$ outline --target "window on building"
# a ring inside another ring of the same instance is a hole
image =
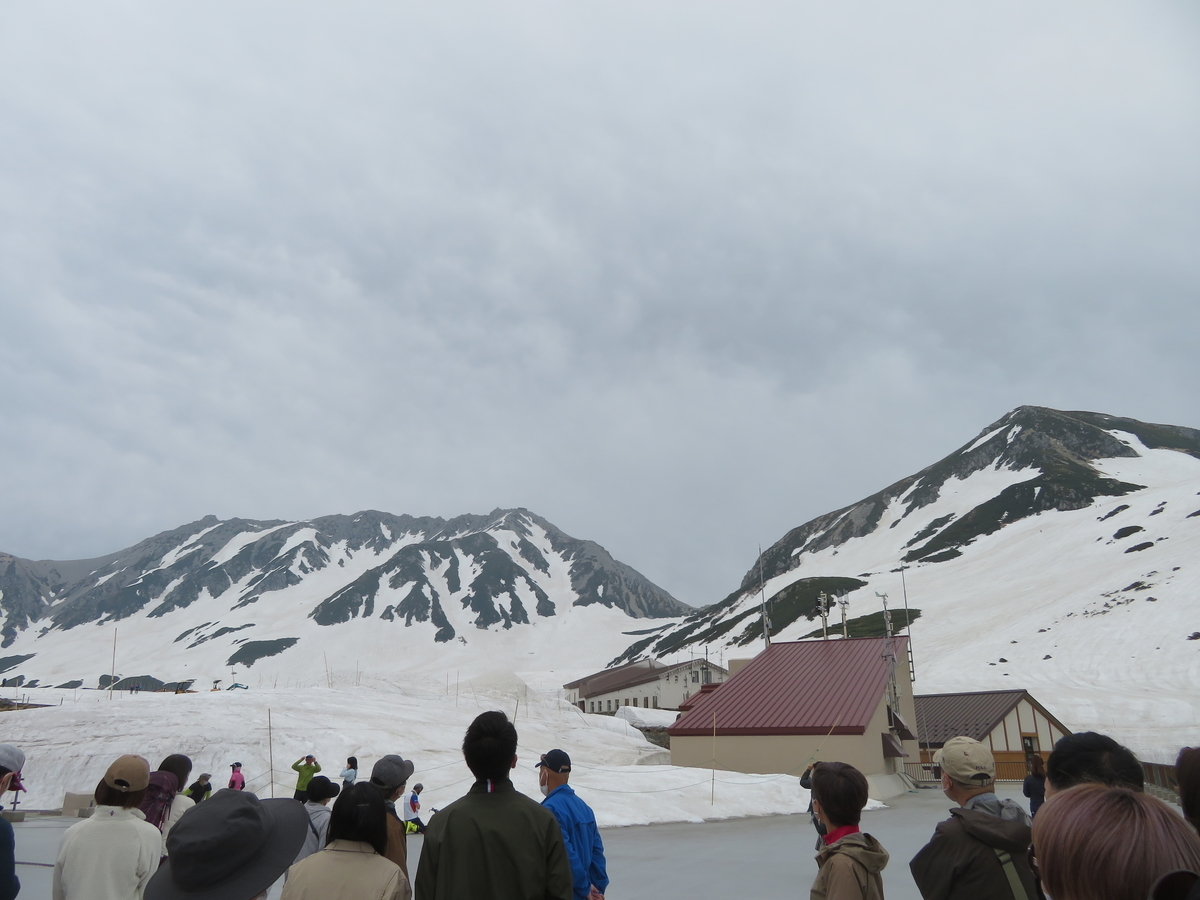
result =
[[[695,671],[691,671],[691,681],[694,683],[699,683],[699,672]]]
[[[659,699],[657,695],[653,697],[653,708],[657,709],[659,705],[658,701]]]
[[[679,674],[677,673],[675,673],[674,679],[675,677],[675,682],[678,683],[679,679]]]
[[[638,705],[638,698],[634,697],[632,706],[637,707]]]
[[[607,703],[607,710],[605,711],[612,711],[612,700],[610,699],[606,701]]]
[[[648,697],[644,697],[643,700],[643,707],[648,709],[650,705],[650,701]]]

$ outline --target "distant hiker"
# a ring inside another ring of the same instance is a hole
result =
[[[197,781],[193,782],[184,793],[195,803],[199,803],[210,795],[212,790],[210,773],[203,773],[198,776]]]
[[[0,900],[13,900],[20,891],[20,883],[15,871],[15,836],[11,823],[0,816]],[[23,767],[25,760],[24,752],[11,744],[0,744],[0,798],[8,791]]]
[[[407,863],[407,837],[404,825],[396,812],[395,803],[403,796],[407,781],[414,771],[414,763],[396,754],[389,754],[376,761],[368,784],[379,793],[383,799],[387,813],[386,821],[388,833],[388,837],[385,856],[401,869],[406,880],[409,879]]]
[[[1077,784],[1088,782],[1127,787],[1136,791],[1144,791],[1144,774],[1140,763],[1132,752],[1109,736],[1093,732],[1084,732],[1066,735],[1057,742],[1046,763],[1047,776],[1045,794],[1048,798]]]
[[[325,848],[304,858],[289,869],[281,900],[410,900],[411,889],[407,878],[400,867],[386,857],[389,816],[382,795],[367,783],[353,786],[341,794],[335,803],[329,821],[329,842]]]
[[[168,859],[153,877],[145,891],[144,900],[260,900],[287,869],[301,845],[308,830],[303,807],[288,799],[260,799],[250,792],[221,790],[183,817],[168,838]],[[132,893],[117,895],[89,895],[134,898]]]
[[[959,736],[949,740],[935,753],[933,763],[942,770],[942,788],[946,796],[958,805],[949,818],[938,825],[930,842],[910,861],[910,870],[923,898],[933,900],[1035,900],[1039,893],[1028,857],[1031,838],[1030,817],[1015,801],[1001,800],[994,794],[995,762],[990,749],[969,737]]]
[[[1022,792],[1025,797],[1029,798],[1031,818],[1035,816],[1038,810],[1045,801],[1045,793],[1046,771],[1044,763],[1040,755],[1034,754],[1030,759],[1030,771],[1024,780]]]
[[[889,854],[872,835],[860,832],[861,813],[868,800],[868,784],[866,778],[857,768],[843,762],[822,762],[816,764],[811,776],[813,809],[824,827],[822,838],[823,847],[816,856],[819,870],[810,892],[810,900],[883,900],[884,894],[881,872],[887,865]]]
[[[434,814],[426,830],[415,886],[416,900],[527,900],[573,900],[571,867],[557,820],[549,810],[515,790],[508,775],[516,765],[517,731],[503,712],[491,711],[478,715],[467,730],[463,743],[463,756],[476,781],[467,794]]]
[[[159,865],[162,852],[162,837],[157,828],[147,822],[139,807],[150,783],[149,763],[141,756],[127,755],[119,758],[111,764],[95,790],[95,807],[90,817],[68,828],[63,835],[52,878],[52,900],[140,898]]]
[[[609,883],[603,847],[592,809],[578,797],[568,783],[572,768],[569,755],[561,749],[555,749],[543,755],[536,766],[539,770],[539,786],[544,797],[542,805],[553,813],[559,824],[572,873],[573,895],[576,900],[603,900],[603,895]]]
[[[419,796],[423,789],[423,785],[417,782],[403,804],[403,818],[406,828],[406,833],[424,833],[425,827],[419,815],[420,805]]]
[[[305,802],[307,798],[306,789],[311,777],[323,770],[313,755],[309,754],[292,764],[292,769],[296,771],[298,775],[294,797],[297,801]]]
[[[1092,783],[1079,785],[1052,795],[1034,822],[1033,831],[1042,885],[1053,900],[1122,900],[1148,897],[1157,880],[1180,869],[1200,873],[1200,839],[1176,812],[1159,799],[1130,788]]]
[[[232,774],[228,786],[231,789],[241,791],[245,789],[245,779],[241,771],[242,765],[240,762],[236,762],[231,765]]]
[[[339,787],[324,776],[319,775],[312,778],[306,790],[308,798],[304,804],[309,820],[309,831],[295,861],[295,863],[326,846],[327,830],[331,812],[328,806],[329,801],[339,795]]]
[[[343,778],[342,790],[346,790],[356,782],[358,770],[358,762],[356,757],[350,756],[347,760],[347,765],[342,771],[339,777]]]

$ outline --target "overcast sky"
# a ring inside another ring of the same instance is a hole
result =
[[[300,518],[367,508],[438,517],[525,505],[577,537],[594,539],[687,603],[711,603],[733,590],[762,546],[816,515],[853,502],[945,456],[1016,405],[1039,404],[1200,427],[1200,17],[1193,2],[696,2],[488,2],[59,0],[0,4],[0,551],[41,559],[98,556],[199,517]]]

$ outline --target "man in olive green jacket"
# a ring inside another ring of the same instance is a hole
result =
[[[427,827],[414,887],[417,900],[573,900],[572,873],[559,826],[551,811],[515,790],[507,774],[516,766],[517,733],[503,712],[486,712],[477,717],[468,729],[463,745],[464,758],[476,779],[468,794],[434,814]]]

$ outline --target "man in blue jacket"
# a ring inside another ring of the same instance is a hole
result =
[[[551,810],[559,824],[571,866],[574,900],[603,900],[603,894],[609,883],[602,843],[592,810],[575,793],[568,783],[572,763],[567,753],[560,749],[555,749],[542,756],[538,764],[540,788],[545,797],[542,805]]]

